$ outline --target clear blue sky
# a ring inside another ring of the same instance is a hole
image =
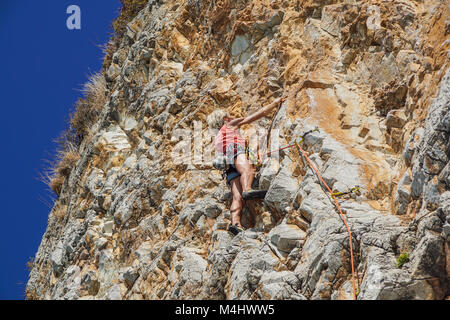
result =
[[[109,38],[111,22],[117,16],[120,5],[119,0],[46,0],[42,1],[30,0],[0,0],[0,104],[1,108],[0,125],[2,145],[1,160],[2,176],[0,206],[2,220],[0,226],[0,299],[25,299],[24,291],[28,276],[26,264],[30,257],[34,257],[46,228],[50,208],[40,199],[49,200],[50,196],[47,186],[38,180],[39,174],[45,164],[44,159],[48,159],[53,155],[56,146],[53,140],[58,137],[65,127],[65,122],[74,103],[81,95],[79,91],[89,75],[101,69],[103,54],[98,46],[106,43]],[[69,5],[78,5],[81,9],[81,30],[68,30],[66,26],[66,10]]]

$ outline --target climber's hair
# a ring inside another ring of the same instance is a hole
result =
[[[225,110],[224,109],[220,109],[212,112],[207,118],[207,122],[211,129],[220,129],[225,123],[225,117],[230,117],[229,113]]]

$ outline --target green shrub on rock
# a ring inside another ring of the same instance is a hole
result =
[[[405,252],[401,254],[400,255],[397,259],[397,264],[398,268],[401,268],[405,263],[409,262],[409,253],[407,252]]]

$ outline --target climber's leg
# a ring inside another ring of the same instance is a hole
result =
[[[253,166],[247,158],[245,154],[239,154],[235,159],[235,165],[237,169],[241,175],[240,179],[243,190],[242,197],[244,200],[255,199],[261,199],[265,197],[267,190],[254,190],[251,188],[253,180],[255,175],[255,171]]]
[[[232,201],[230,209],[231,218],[231,222],[232,226],[237,224],[240,228],[241,226],[241,215],[244,204],[244,200],[243,200],[241,195],[242,193],[242,188],[240,180],[240,178],[238,177],[230,181],[230,183],[232,194]]]
[[[255,171],[252,165],[248,159],[247,158],[245,154],[240,154],[236,156],[235,161],[235,165],[238,171],[241,175],[240,180],[241,185],[244,192],[249,191],[251,188],[254,177]]]

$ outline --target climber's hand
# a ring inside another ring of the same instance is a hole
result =
[[[282,98],[284,97],[280,97],[278,98],[277,98],[272,102],[276,105],[281,104],[285,99]]]

